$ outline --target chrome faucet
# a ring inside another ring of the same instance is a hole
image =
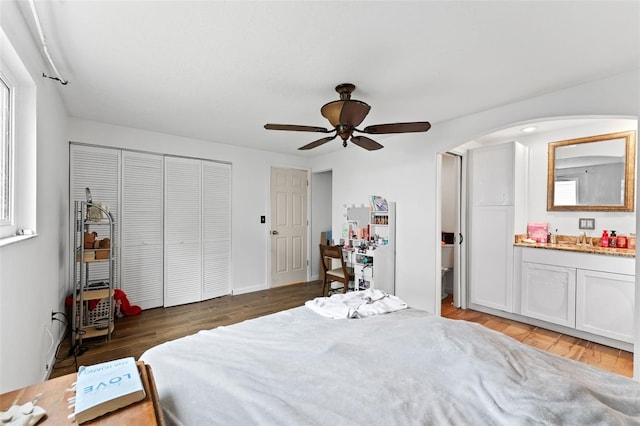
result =
[[[586,246],[589,245],[591,245],[587,243],[587,239],[586,232],[583,232],[583,233],[579,235],[576,241],[576,245],[580,246],[582,245]]]

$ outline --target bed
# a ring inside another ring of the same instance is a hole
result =
[[[304,306],[231,325],[208,330],[150,348],[140,359],[152,366],[162,406],[169,423],[191,425],[477,425],[491,424],[506,425],[539,424],[593,425],[640,424],[640,383],[521,344],[509,337],[474,323],[450,320],[409,308],[378,315],[373,312],[356,319],[332,319]]]

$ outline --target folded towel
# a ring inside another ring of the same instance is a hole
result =
[[[407,304],[397,297],[393,295],[388,294],[376,289],[369,289],[361,291],[351,292],[341,294],[335,294],[329,297],[319,297],[304,303],[310,309],[319,314],[333,319],[344,318],[363,318],[369,316],[383,314],[407,308]]]

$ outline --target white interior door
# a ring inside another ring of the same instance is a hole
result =
[[[271,168],[271,286],[279,286],[299,282],[307,281],[308,258],[307,253],[307,235],[308,231],[307,208],[308,176],[307,171],[291,169]]]
[[[172,157],[165,157],[165,262],[164,279],[165,283],[164,306],[171,306],[195,302],[202,300],[202,257],[201,226],[201,160]]]
[[[122,151],[122,200],[121,277],[121,287],[131,303],[145,309],[163,306],[163,226],[164,218],[163,203],[164,195],[163,191],[164,161],[163,156],[136,152]]]

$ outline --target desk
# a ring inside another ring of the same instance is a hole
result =
[[[68,415],[72,412],[68,407],[67,399],[75,394],[68,390],[76,380],[77,373],[74,373],[0,395],[0,410],[5,410],[14,404],[21,405],[33,400],[36,395],[41,394],[35,405],[42,407],[48,414],[36,425],[73,425],[78,424],[68,419]],[[144,399],[128,406],[107,414],[85,423],[83,425],[114,426],[130,426],[165,425],[165,423],[156,389],[151,367],[141,362],[137,362],[146,395]]]

